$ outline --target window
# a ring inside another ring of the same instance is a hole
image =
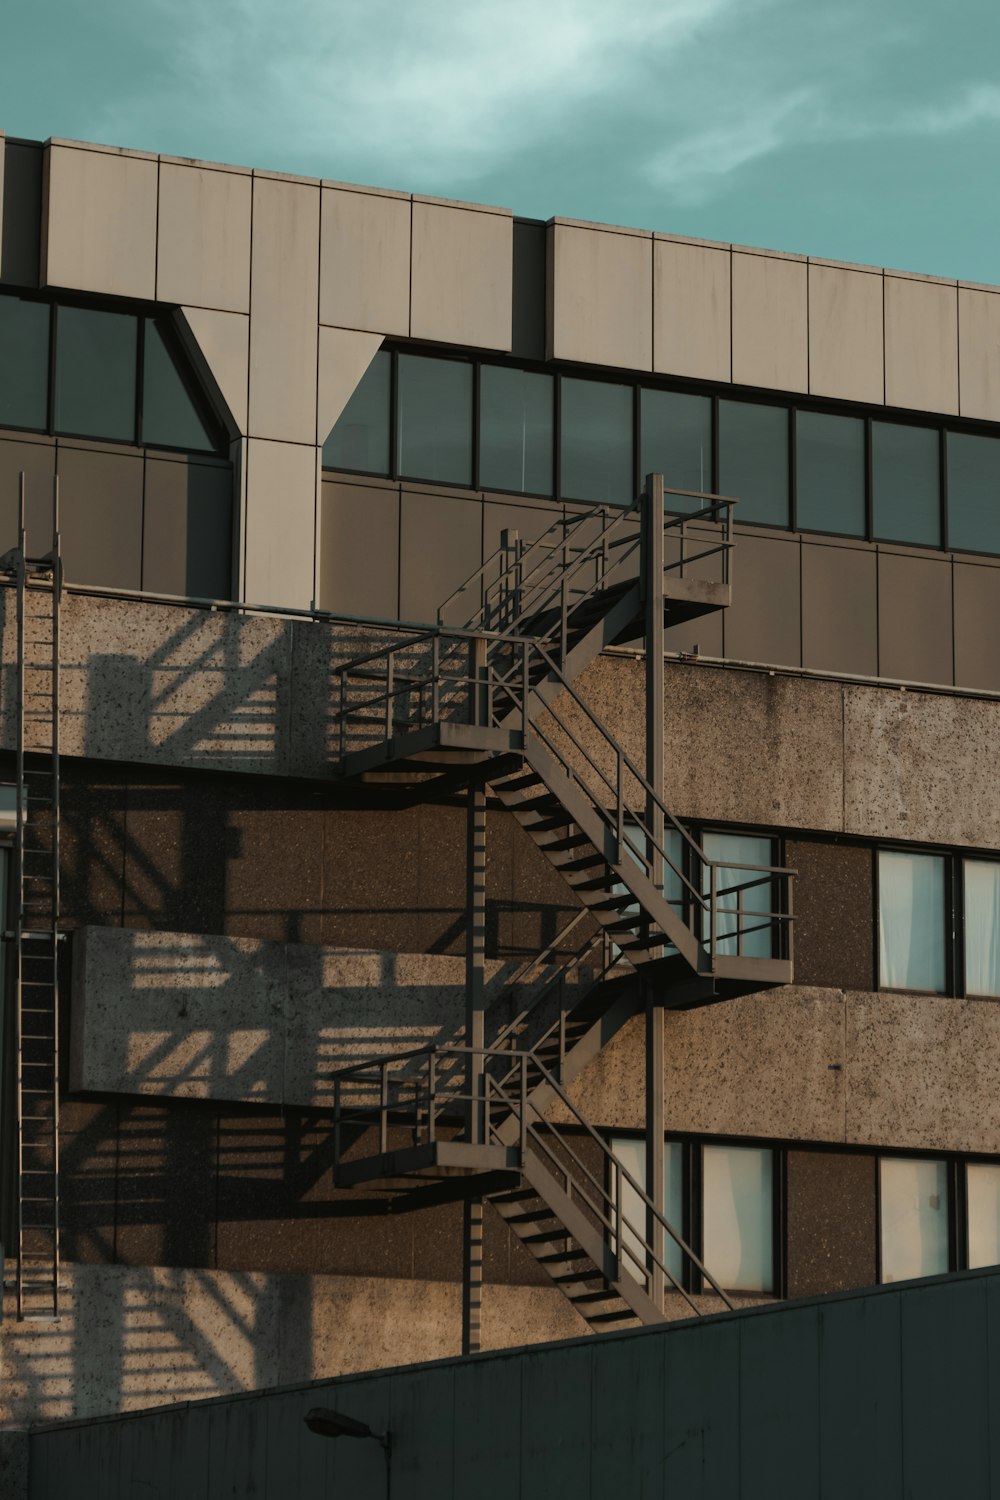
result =
[[[64,305],[57,309],[54,420],[56,432],[87,437],[135,441],[136,373],[138,321],[134,315]]]
[[[623,1241],[626,1268],[633,1276],[645,1269],[646,1259],[643,1247],[648,1233],[645,1202],[633,1185],[623,1179],[622,1193]],[[668,1140],[665,1144],[664,1167],[664,1216],[667,1222],[680,1236],[685,1237],[684,1214],[684,1153],[681,1143]],[[614,1137],[611,1142],[612,1152],[641,1190],[646,1188],[646,1146],[643,1137]],[[679,1245],[668,1236],[662,1254],[663,1264],[676,1281],[683,1285],[685,1276],[684,1257]]]
[[[874,537],[901,542],[940,546],[939,436],[935,429],[874,421],[872,426],[873,526]]]
[[[374,357],[325,441],[323,448],[323,466],[327,467],[387,476],[390,468],[390,406],[392,356],[386,351],[379,351]]]
[[[703,1263],[721,1287],[731,1291],[768,1293],[774,1291],[773,1194],[773,1153],[767,1149],[749,1146],[705,1145],[702,1152],[703,1206]]]
[[[950,1266],[948,1169],[945,1161],[885,1156],[879,1165],[881,1281],[891,1282],[947,1272]]]
[[[941,856],[882,849],[878,857],[879,984],[882,988],[943,993],[946,988],[945,919],[945,858]]]
[[[633,501],[632,414],[633,391],[631,386],[565,378],[560,382],[561,416],[560,441],[562,495],[568,499],[626,506]]]
[[[865,458],[864,421],[859,418],[798,411],[795,418],[796,523],[799,528],[828,533],[859,536],[865,535]]]
[[[641,451],[640,476],[643,482],[648,473],[662,473],[667,489],[694,491],[698,494],[711,493],[713,480],[712,445],[712,403],[709,397],[644,388],[641,392]],[[666,510],[684,512],[703,508],[697,499],[666,495]]]
[[[779,527],[789,527],[789,502],[788,411],[782,407],[724,400],[719,402],[719,483],[721,492],[737,498],[735,518],[738,522],[757,522]]]
[[[952,548],[983,552],[1000,553],[1000,439],[949,432],[947,436],[947,483],[948,545]]]
[[[553,381],[551,376],[499,366],[483,365],[480,376],[480,484],[485,488],[531,495],[551,495],[553,486]]]
[[[963,863],[963,895],[965,993],[969,995],[1000,997],[1000,863],[966,859]]]
[[[773,883],[760,875],[754,867],[769,867],[774,864],[774,845],[769,837],[731,832],[706,831],[701,839],[705,859],[719,863],[716,873],[718,953],[768,959],[773,956],[771,913],[775,907]],[[707,897],[711,890],[711,871],[706,867],[703,871],[703,892]]]
[[[966,1169],[968,1267],[973,1268],[1000,1264],[1000,1166],[988,1163],[967,1163]]]
[[[213,443],[190,395],[161,328],[156,319],[148,318],[144,320],[143,386],[142,391],[142,442],[147,445],[169,447],[197,451],[211,450]]]
[[[48,384],[50,309],[46,303],[3,295],[0,299],[0,424],[13,427],[44,430],[48,422]]]
[[[472,398],[473,368],[471,363],[401,354],[398,363],[397,455],[400,475],[410,478],[431,480],[467,487],[472,483]]]

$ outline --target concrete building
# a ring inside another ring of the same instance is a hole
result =
[[[0,528],[16,550],[22,473],[30,570],[2,590],[1,777],[27,787],[8,882],[3,1240],[9,1303],[0,1336],[0,1393],[6,1430],[357,1372],[685,1315],[991,1265],[1000,1260],[1000,803],[1000,289],[608,226],[519,220],[505,210],[70,142],[0,139]],[[52,708],[51,636],[60,567],[58,701]],[[55,1015],[58,972],[60,1048],[27,1017]],[[58,478],[60,558],[50,561],[53,479]]]

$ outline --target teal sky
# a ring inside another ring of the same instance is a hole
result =
[[[530,0],[87,0],[30,0],[6,16],[0,64],[0,126],[13,136],[65,136],[501,204],[529,217],[562,214],[1000,284],[1000,3],[996,0]]]

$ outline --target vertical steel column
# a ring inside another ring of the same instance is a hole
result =
[[[474,1144],[482,1144],[484,1137],[483,1049],[485,1044],[485,998],[486,794],[482,784],[473,784],[467,792],[467,863],[466,1013],[465,1036],[469,1051],[467,1068],[468,1122],[467,1138]],[[463,1262],[462,1353],[477,1352],[480,1346],[480,1321],[482,1290],[483,1202],[476,1196],[463,1205]]]
[[[646,779],[659,798],[663,796],[664,768],[664,476],[652,473],[646,477],[644,501],[643,574],[645,601],[646,688]],[[664,1019],[664,1008],[653,983],[645,982],[646,1179],[648,1195],[661,1216],[665,1210]],[[662,893],[665,873],[659,849],[664,847],[664,822],[661,802],[647,797],[646,820],[653,847],[648,850],[654,884]],[[664,1307],[664,1276],[659,1263],[664,1257],[663,1233],[651,1212],[647,1215],[647,1242],[656,1257],[649,1267],[649,1294],[657,1308]]]

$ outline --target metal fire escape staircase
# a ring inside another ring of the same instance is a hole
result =
[[[335,1074],[336,1180],[342,1186],[377,1184],[394,1193],[393,1212],[459,1197],[487,1199],[594,1329],[664,1320],[666,1287],[696,1311],[698,1291],[728,1299],[662,1210],[662,1193],[646,1192],[582,1115],[567,1091],[583,1067],[644,1007],[692,1008],[787,982],[791,979],[791,871],[777,867],[723,867],[710,860],[661,800],[662,771],[652,780],[575,688],[574,680],[603,648],[647,634],[647,694],[661,706],[646,745],[662,744],[662,629],[729,604],[733,501],[667,491],[667,501],[685,513],[665,516],[662,478],[650,475],[645,493],[629,510],[598,508],[557,522],[531,546],[506,535],[499,550],[440,610],[438,629],[396,640],[343,666],[339,712],[342,774],[407,786],[414,797],[470,788],[470,895],[467,1020],[463,1042],[369,1060]],[[482,914],[486,783],[564,880],[581,907],[547,950],[523,965],[488,1009],[483,999]]]

